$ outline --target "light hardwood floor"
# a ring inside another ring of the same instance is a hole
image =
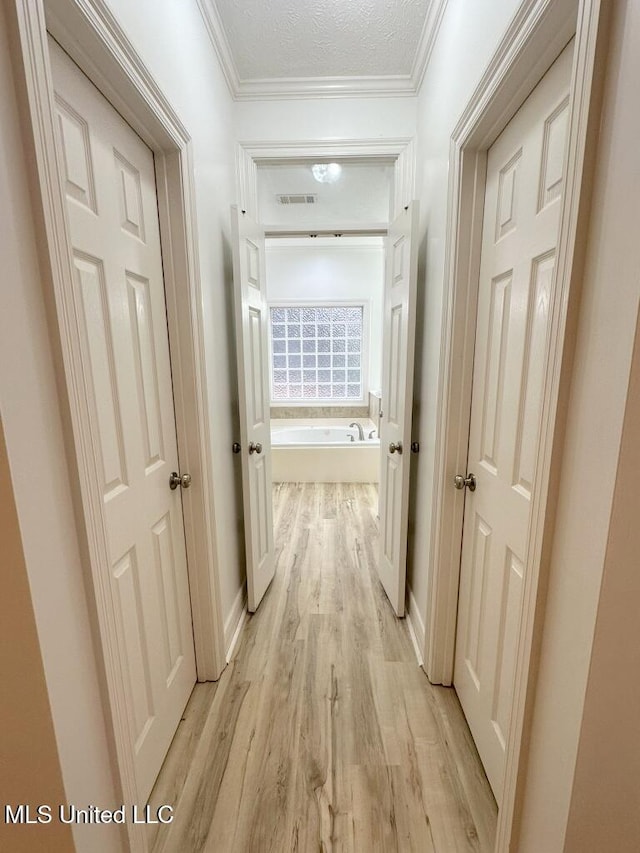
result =
[[[357,853],[491,851],[495,829],[496,806],[453,690],[431,686],[416,662],[405,622],[395,618],[376,576],[377,535],[377,488],[358,484],[280,484],[274,487],[274,517],[278,555],[276,576],[257,613],[246,624],[238,651],[217,685],[197,685],[149,803],[174,805],[175,822],[157,831],[150,828],[155,853],[322,853],[326,851]]]

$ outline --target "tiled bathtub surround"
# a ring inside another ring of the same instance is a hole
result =
[[[369,392],[368,399],[369,399],[368,416],[377,426],[382,402],[380,392]]]
[[[369,418],[369,408],[361,406],[355,407],[333,406],[297,406],[293,407],[279,406],[272,406],[270,413],[271,419],[310,419],[343,418]]]

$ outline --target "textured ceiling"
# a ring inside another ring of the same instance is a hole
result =
[[[426,17],[433,0],[215,0],[220,20],[240,79],[352,77],[407,75],[411,73]]]

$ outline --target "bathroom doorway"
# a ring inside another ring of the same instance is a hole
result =
[[[396,614],[404,616],[404,596],[411,407],[415,313],[415,248],[411,249],[412,224],[416,218],[415,205],[407,205],[393,223],[395,163],[391,158],[310,159],[257,163],[255,193],[259,227],[244,210],[238,211],[234,251],[241,409],[244,434],[238,446],[242,455],[245,510],[249,610],[255,611],[274,574],[277,549],[273,543],[272,489],[284,483],[365,483],[376,491],[382,478],[382,501],[375,506],[376,524],[381,517],[380,579]],[[386,428],[389,438],[381,451],[380,435]],[[389,404],[386,417],[382,403],[384,386]]]

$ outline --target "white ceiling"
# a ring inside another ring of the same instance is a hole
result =
[[[197,0],[223,66],[234,97],[306,95],[313,94],[413,94],[419,86],[446,0]]]
[[[215,0],[240,78],[248,79],[410,74],[430,0]]]

